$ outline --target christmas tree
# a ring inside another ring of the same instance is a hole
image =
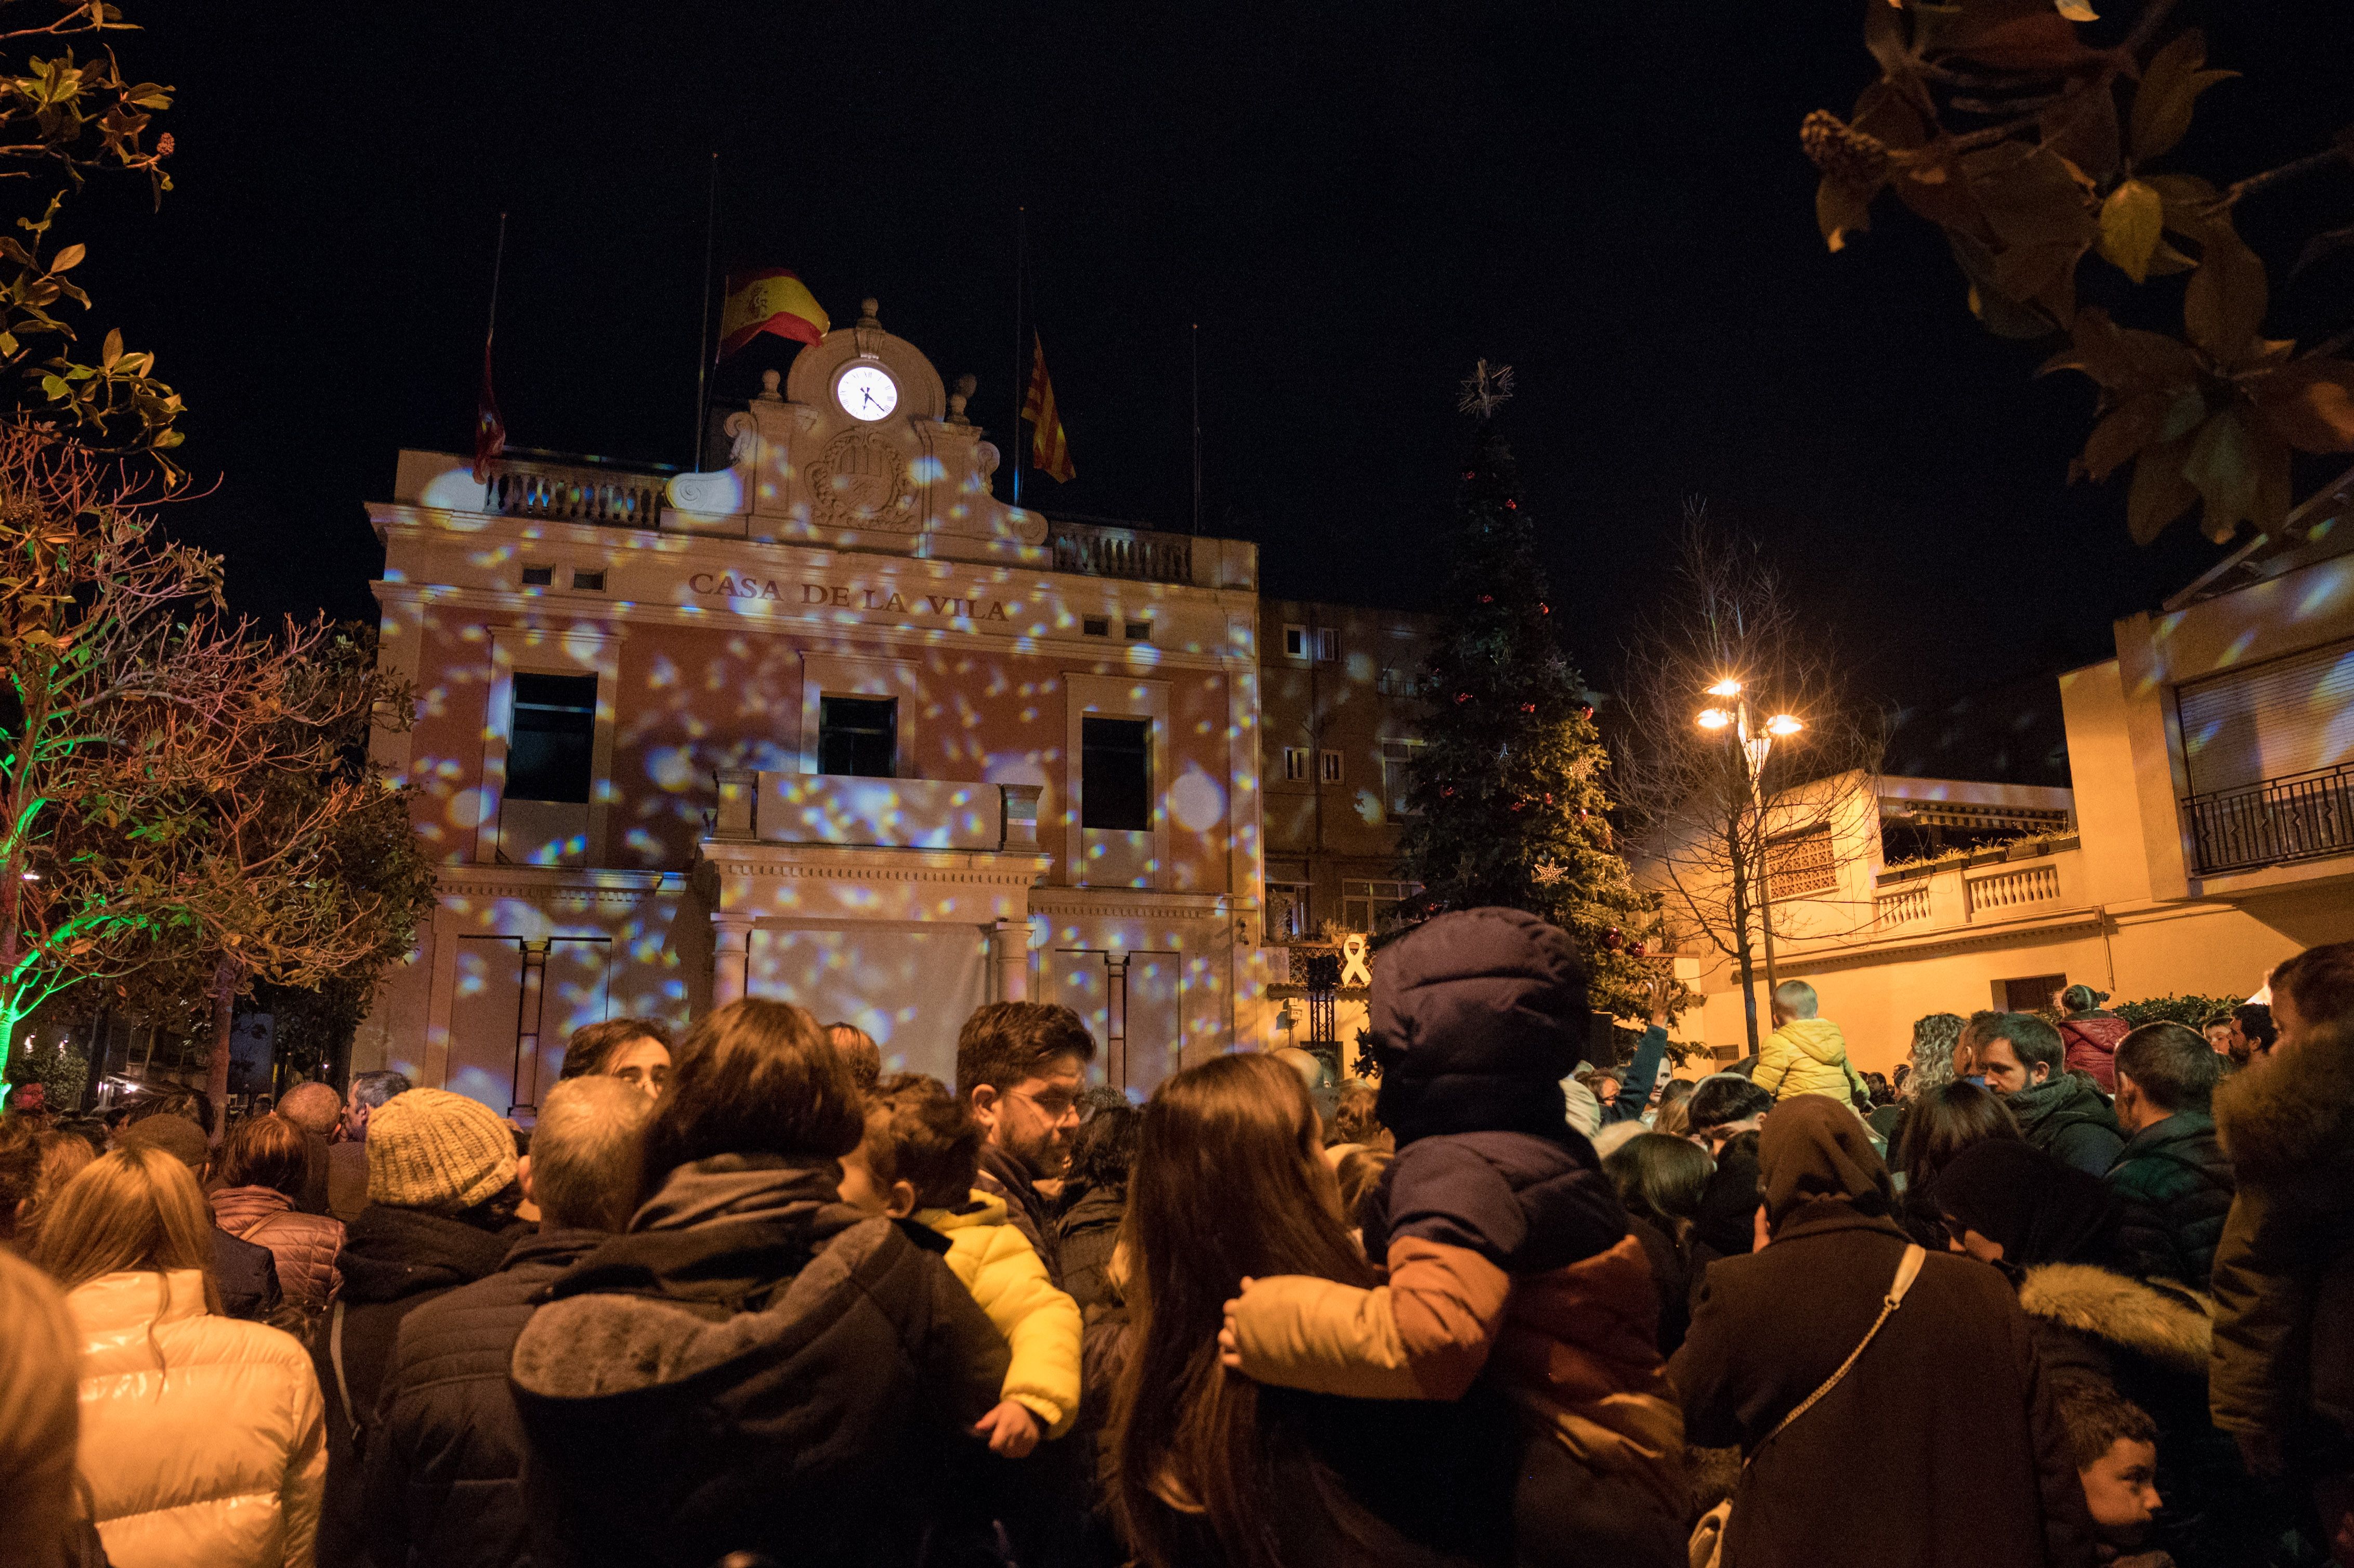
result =
[[[1648,1008],[1659,917],[1614,847],[1604,781],[1607,760],[1582,682],[1558,645],[1532,519],[1521,504],[1515,463],[1492,418],[1510,393],[1511,371],[1482,362],[1466,384],[1462,406],[1479,423],[1458,493],[1456,554],[1426,675],[1430,711],[1409,789],[1413,814],[1400,846],[1407,875],[1424,885],[1423,912],[1500,905],[1528,911],[1571,932],[1588,959],[1593,1005],[1598,1010],[1639,1017]]]

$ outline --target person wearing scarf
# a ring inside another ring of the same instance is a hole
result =
[[[2071,1451],[2017,1302],[2002,1276],[1954,1255],[1928,1255],[1910,1291],[1832,1390],[1776,1436],[1776,1428],[1841,1367],[1872,1329],[1910,1244],[1896,1222],[1894,1187],[1863,1123],[1850,1107],[1825,1097],[1794,1096],[1776,1104],[1760,1128],[1760,1246],[1752,1255],[1723,1258],[1707,1272],[1689,1336],[1669,1366],[1694,1446],[1740,1446],[1747,1459],[1723,1542],[1726,1568],[1892,1561],[1943,1568],[1993,1563],[2073,1567],[2094,1562],[2094,1536]]]

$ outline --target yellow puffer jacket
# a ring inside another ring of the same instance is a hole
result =
[[[964,1209],[919,1211],[913,1218],[942,1235],[950,1244],[946,1262],[1008,1343],[1011,1354],[1001,1397],[1020,1403],[1039,1417],[1051,1438],[1067,1432],[1078,1411],[1081,1377],[1082,1319],[1074,1298],[1054,1287],[1036,1251],[1009,1221],[1003,1200],[975,1190]]]
[[[323,1401],[308,1355],[294,1338],[267,1326],[207,1314],[198,1272],[109,1274],[68,1293],[67,1303],[81,1340],[80,1468],[93,1490],[99,1532],[114,1568],[311,1568],[326,1468]]]
[[[1850,1063],[1843,1035],[1836,1022],[1817,1018],[1791,1020],[1776,1028],[1763,1044],[1752,1081],[1779,1097],[1815,1093],[1850,1104],[1850,1080],[1861,1083]]]

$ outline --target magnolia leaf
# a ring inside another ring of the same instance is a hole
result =
[[[2054,9],[2062,16],[2075,23],[2089,23],[2100,19],[2086,0],[2053,0]]]
[[[1825,175],[1819,183],[1816,206],[1819,227],[1829,251],[1836,253],[1843,249],[1850,233],[1861,233],[1870,230],[1869,210],[1873,190]]]
[[[2095,482],[2105,481],[2112,472],[2160,441],[2173,399],[2163,391],[2149,391],[2132,396],[2109,412],[2094,428],[2075,466]]]
[[[2203,503],[2201,527],[2210,538],[2220,541],[2231,538],[2240,522],[2255,514],[2259,482],[2256,445],[2239,409],[2228,408],[2214,413],[2199,428],[2182,465],[2181,475],[2198,490]]]
[[[2163,230],[2163,201],[2158,190],[2138,180],[2127,180],[2117,186],[2105,201],[2099,214],[2099,250],[2104,257],[2138,284],[2144,281]]]
[[[1983,64],[2007,70],[2056,72],[2098,60],[2101,53],[2084,45],[2068,21],[2051,10],[2040,10],[2000,21],[1992,26],[1975,29],[1969,38],[1957,44],[1956,53]]]
[[[2184,442],[2177,441],[2145,450],[2136,461],[2134,476],[2128,495],[2127,518],[2130,535],[2137,545],[2147,546],[2199,499],[2199,493],[2181,473]]]
[[[120,328],[110,330],[104,341],[101,355],[101,362],[111,367],[121,359],[122,352],[122,339]]]
[[[2137,163],[2146,163],[2168,152],[2189,131],[2196,98],[2210,85],[2240,74],[2232,70],[2204,70],[2205,42],[2200,29],[2189,28],[2168,44],[2151,60],[2134,96],[2129,122],[2133,155]]]
[[[58,251],[48,266],[52,273],[69,270],[80,263],[85,257],[86,248],[80,243],[69,246]]]
[[[2354,361],[2310,359],[2292,364],[2258,381],[2254,389],[2258,412],[2273,434],[2297,450],[2316,453],[2354,451]]]
[[[2233,366],[2247,353],[2266,312],[2269,298],[2264,262],[2220,219],[2209,228],[2200,263],[2185,289],[2184,317],[2189,338],[2221,366]]]
[[[2096,181],[2106,181],[2116,172],[2123,159],[2123,137],[2115,98],[2107,91],[2090,91],[2068,96],[2039,115],[2039,132],[2041,144]]]
[[[2190,270],[2198,265],[2197,260],[2179,251],[2161,237],[2154,249],[2147,267],[2147,275],[2151,276],[2170,275]]]

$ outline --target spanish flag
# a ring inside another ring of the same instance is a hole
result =
[[[1033,422],[1032,468],[1063,483],[1076,477],[1067,440],[1058,415],[1054,392],[1043,355],[1043,341],[1034,334],[1034,357],[1033,373],[1021,415]]]
[[[767,269],[726,277],[717,359],[730,357],[765,332],[811,345],[820,343],[830,329],[830,320],[794,272],[784,269]]]

